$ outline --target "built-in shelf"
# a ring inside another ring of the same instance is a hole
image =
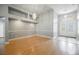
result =
[[[30,19],[24,17],[16,16],[18,15],[9,14],[9,18],[11,19],[20,20],[26,22],[33,23],[37,24],[37,21]]]
[[[31,15],[28,11],[27,13],[22,10],[21,11],[19,7],[19,9],[12,6],[10,6],[8,7],[9,13],[8,11],[9,17],[9,19],[22,20],[20,21],[31,23],[37,24],[37,21],[32,18],[33,17],[32,14]]]

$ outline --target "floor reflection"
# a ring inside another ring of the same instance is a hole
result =
[[[66,54],[66,48],[67,50],[66,42],[60,41],[58,43],[59,50],[62,51],[63,54]]]
[[[69,55],[79,55],[79,44],[76,44],[79,43],[79,41],[78,43],[76,39],[72,38],[59,37],[58,38],[53,40],[56,40],[54,42],[58,43],[56,45],[60,51],[64,54]]]
[[[69,54],[76,54],[76,45],[71,43],[68,43],[67,48],[68,55]]]

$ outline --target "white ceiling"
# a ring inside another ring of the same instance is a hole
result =
[[[69,4],[17,4],[16,6],[23,8],[28,11],[31,12],[38,14],[38,15],[44,13],[48,11],[53,10],[59,14],[67,13],[77,9],[78,6],[77,5]]]
[[[59,14],[62,14],[71,12],[75,10],[77,10],[78,6],[79,5],[71,4],[57,4],[51,5],[53,4],[47,6],[49,6],[49,7],[53,9],[53,10]]]
[[[43,4],[18,4],[20,5],[15,5],[22,8],[30,12],[38,14],[38,15],[46,12],[50,10],[52,10],[45,5]]]

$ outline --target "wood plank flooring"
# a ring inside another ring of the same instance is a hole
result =
[[[5,46],[5,54],[10,55],[55,55],[60,54],[57,50],[53,43],[53,41],[49,38],[38,36],[33,36],[31,37],[30,37],[26,38],[28,37],[20,38],[15,40],[11,40],[8,45],[7,43]]]

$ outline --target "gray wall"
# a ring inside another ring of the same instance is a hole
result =
[[[0,45],[0,54],[4,54],[4,43],[6,42],[3,42],[8,40],[8,5],[1,5],[0,3],[0,16],[4,16],[6,18],[5,21],[5,25],[6,23],[5,27],[4,31],[5,29],[5,35],[4,33],[5,37],[4,38],[0,38],[0,42],[1,40]],[[1,20],[1,19],[0,18],[0,20]]]
[[[34,34],[35,26],[35,24],[31,23],[24,22],[20,20],[9,19],[9,39],[17,37],[26,36],[32,34]]]
[[[50,11],[46,13],[45,12],[42,16],[41,14],[38,19],[37,18],[38,24],[36,26],[36,33],[39,34],[50,36],[53,36],[53,11]]]
[[[5,36],[6,40],[5,41],[9,40],[8,39],[8,5],[4,4],[0,4],[0,16],[4,16],[6,18],[5,21],[5,25],[6,23],[5,28]]]

